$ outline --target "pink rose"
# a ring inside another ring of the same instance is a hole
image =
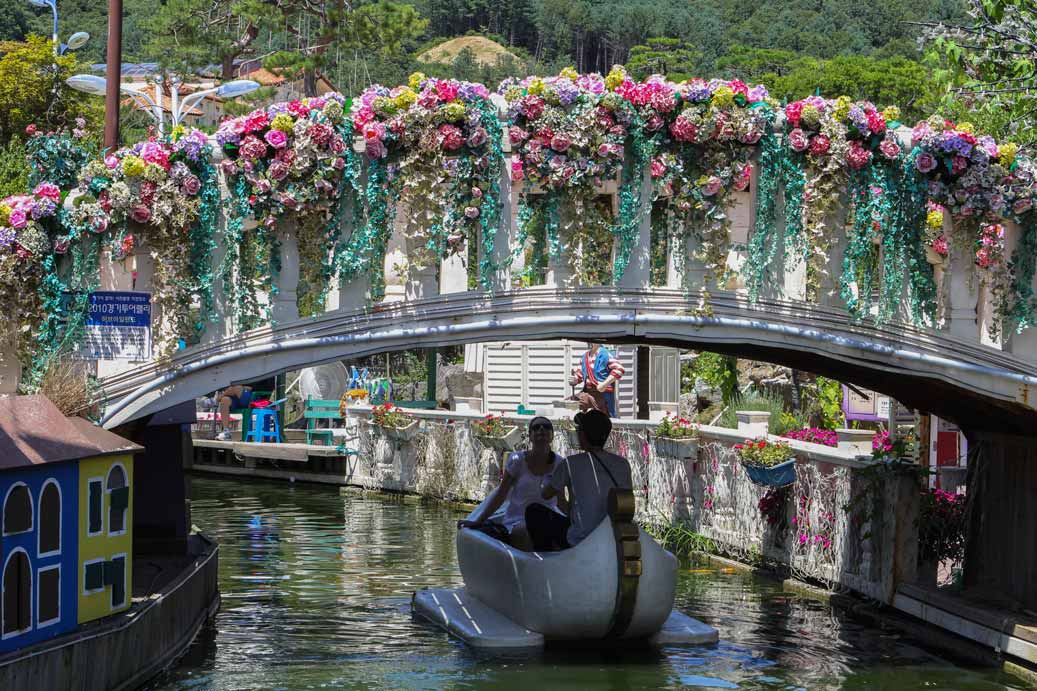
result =
[[[275,180],[281,180],[287,177],[290,169],[288,165],[281,161],[276,161],[271,163],[267,171],[270,177]]]
[[[858,141],[852,141],[846,155],[847,164],[853,169],[859,169],[864,167],[871,159],[872,155],[871,151],[865,148]]]
[[[646,121],[645,126],[648,131],[659,131],[665,124],[664,120],[658,113],[652,113]]]
[[[523,180],[525,176],[523,169],[523,165],[521,161],[517,159],[512,159],[510,167],[510,177],[513,182],[517,182]]]
[[[41,182],[35,189],[33,193],[35,196],[48,198],[58,202],[60,196],[60,190],[57,185],[49,182]]]
[[[521,144],[528,137],[528,133],[522,128],[512,125],[514,126],[509,127],[508,133],[510,141],[514,145]]]
[[[265,141],[271,146],[276,149],[280,149],[286,146],[288,139],[287,135],[283,131],[271,129],[264,136]]]
[[[926,174],[934,170],[937,166],[937,161],[932,155],[926,152],[920,152],[915,159],[915,166],[918,171],[924,174]]]
[[[789,144],[792,149],[797,152],[803,152],[809,147],[809,141],[804,131],[798,127],[790,131],[788,137]]]
[[[19,229],[24,228],[27,222],[27,217],[25,211],[20,208],[14,208],[10,213],[8,222],[12,228]]]
[[[733,188],[738,191],[745,191],[749,188],[751,180],[751,166],[747,165],[743,168],[742,172],[735,177],[733,183]]]
[[[562,134],[556,134],[551,138],[550,147],[557,152],[563,153],[568,150],[571,145],[571,140],[566,136]]]
[[[385,126],[383,123],[376,121],[372,121],[365,126],[363,130],[363,134],[365,141],[369,143],[373,140],[382,140],[385,136]]]
[[[480,209],[478,207],[470,206],[465,208],[464,214],[467,218],[471,219],[475,219],[479,217],[480,213]]]
[[[694,142],[697,134],[697,128],[690,118],[680,114],[670,126],[670,132],[677,141],[688,142]]]
[[[367,156],[371,159],[375,159],[384,158],[387,154],[387,150],[383,142],[379,139],[372,140],[368,140],[366,144],[366,150]]]
[[[467,145],[472,148],[477,148],[485,144],[488,139],[488,134],[485,128],[481,127],[476,127],[469,135],[467,141]]]
[[[61,238],[56,238],[54,242],[53,249],[54,253],[59,255],[67,253],[70,246],[70,239],[66,237]]]
[[[826,135],[818,134],[810,141],[809,151],[812,155],[819,156],[827,153],[830,148],[830,140]]]
[[[133,221],[140,224],[146,223],[151,218],[151,210],[143,205],[137,205],[130,211],[130,216]]]
[[[952,159],[952,174],[957,175],[964,171],[968,166],[968,160],[964,157],[956,154]]]
[[[659,90],[653,93],[650,99],[650,103],[653,108],[660,113],[669,113],[676,107],[677,103],[673,93],[666,89],[664,90]]]
[[[104,162],[107,168],[112,169],[116,169],[119,165],[119,159],[114,155],[110,154],[104,157]]]
[[[895,140],[887,138],[882,141],[879,146],[880,151],[888,160],[895,160],[899,155],[901,151],[901,147]]]
[[[531,95],[522,98],[520,102],[520,106],[523,113],[528,120],[536,120],[543,112],[545,105],[543,100],[536,96]]]
[[[340,157],[338,157],[333,160],[332,166],[337,170],[343,170],[346,166],[346,160]]]
[[[289,209],[294,209],[298,208],[299,202],[292,195],[285,193],[280,193],[278,196],[278,200],[280,204]]]
[[[181,185],[182,191],[187,195],[192,196],[199,193],[201,185],[199,178],[193,175],[188,175],[183,181]]]
[[[454,151],[460,148],[465,143],[460,129],[454,125],[444,124],[439,126],[439,132],[443,149],[447,151]]]

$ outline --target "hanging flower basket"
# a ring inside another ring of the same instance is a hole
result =
[[[658,436],[654,438],[654,444],[657,455],[681,459],[697,457],[698,451],[698,440],[695,438],[670,438]]]
[[[796,478],[795,467],[795,457],[784,462],[770,467],[751,464],[743,461],[742,466],[750,480],[756,485],[774,488],[784,487],[794,483]]]
[[[500,451],[515,451],[521,443],[522,438],[521,429],[517,426],[507,427],[503,435],[492,435],[480,432],[476,430],[474,435],[483,446]]]
[[[781,441],[771,441],[765,438],[746,441],[734,447],[744,470],[751,481],[757,485],[775,488],[783,487],[795,483],[795,459],[788,443]]]

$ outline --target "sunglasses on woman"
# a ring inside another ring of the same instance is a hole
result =
[[[543,430],[552,431],[554,426],[546,423],[536,423],[530,426],[530,431],[545,431]]]

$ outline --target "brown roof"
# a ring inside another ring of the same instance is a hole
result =
[[[98,450],[92,456],[116,454],[137,453],[143,452],[145,448],[125,438],[115,434],[81,417],[70,417],[66,419]]]
[[[67,418],[43,395],[28,396],[0,396],[0,470],[120,453],[136,453],[144,449],[118,436],[94,426],[81,418]]]

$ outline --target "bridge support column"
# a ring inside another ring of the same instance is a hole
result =
[[[977,306],[979,295],[979,282],[974,275],[974,259],[970,251],[964,251],[952,241],[949,248],[949,265],[944,274],[946,308],[945,313],[946,327],[954,336],[971,341],[979,341],[979,332],[977,322]],[[947,234],[953,237],[953,221],[949,214],[945,214],[944,227],[951,229]]]
[[[297,219],[293,216],[286,216],[278,228],[277,237],[280,247],[281,266],[276,285],[276,294],[272,296],[271,315],[272,321],[276,324],[280,324],[298,319],[297,291],[300,273],[298,244]]]
[[[671,240],[669,256],[667,258],[667,288],[679,288],[688,292],[697,292],[703,288],[707,288],[707,269],[705,263],[696,256],[697,242],[690,238]],[[682,275],[676,257],[682,253],[684,260],[684,270]]]
[[[468,270],[467,266],[468,248],[467,242],[463,241],[457,252],[442,260],[439,269],[439,294],[446,294],[468,292]]]
[[[489,251],[489,260],[494,268],[490,289],[495,292],[508,291],[512,286],[510,260],[515,233],[515,221],[518,211],[518,198],[513,187],[510,175],[510,158],[506,156],[500,175],[500,218],[492,249],[479,245],[479,256],[481,261]]]
[[[0,394],[11,394],[16,393],[19,385],[22,370],[22,366],[17,354],[17,350],[14,346],[12,341],[12,345],[4,347],[0,352]]]
[[[842,277],[843,263],[849,242],[845,225],[845,213],[835,212],[827,221],[832,230],[830,236],[830,245],[825,273],[821,280],[820,291],[818,298],[819,304],[834,308],[846,308],[846,303],[842,296]]]
[[[412,300],[434,297],[438,294],[437,267],[435,263],[430,265],[417,267],[409,265],[405,285],[405,299]],[[425,250],[422,240],[418,238],[406,238],[407,258],[420,256]]]
[[[653,194],[653,186],[650,170],[644,170],[640,193],[640,201],[643,212],[638,222],[638,238],[635,245],[632,249],[629,262],[622,277],[618,282],[618,286],[629,289],[649,289],[651,279],[651,206]],[[617,243],[616,251],[620,250]]]
[[[745,290],[745,284],[742,270],[748,257],[747,247],[752,229],[755,223],[757,190],[759,169],[757,165],[752,165],[749,186],[746,191],[732,190],[729,195],[728,207],[726,211],[730,219],[730,247],[728,253],[727,266],[732,275],[728,282],[728,290]]]
[[[1019,333],[1015,332],[1016,324],[1007,324],[1004,336],[1005,346],[1007,350],[1016,356],[1033,363],[1037,364],[1037,326],[1032,326]],[[1006,221],[1006,254],[1010,257],[1022,239],[1023,229],[1016,224]],[[1035,271],[1031,288],[1037,296],[1037,271]],[[1027,232],[1037,232],[1037,229],[1031,229]]]
[[[213,313],[200,315],[205,325],[199,341],[203,344],[217,342],[231,335],[233,331],[232,316],[234,312],[233,306],[229,304],[224,289],[224,281],[219,277],[218,272],[225,259],[227,251],[226,239],[224,233],[226,214],[221,214],[220,231],[213,250],[211,263],[215,277],[212,287],[213,305]]]

